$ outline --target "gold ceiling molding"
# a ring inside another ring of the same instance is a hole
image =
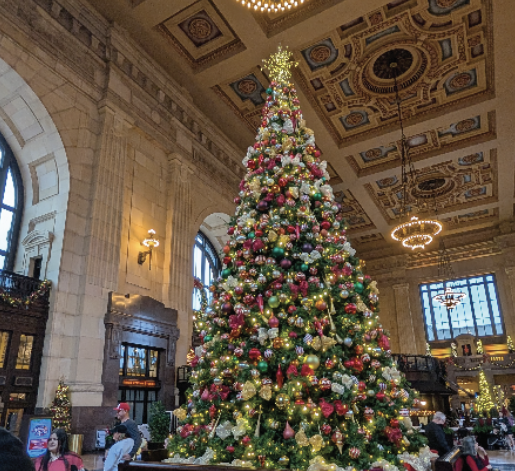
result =
[[[245,46],[228,22],[211,0],[198,0],[184,9],[163,21],[156,27],[170,42],[175,49],[187,62],[194,73],[200,72],[245,50]]]
[[[409,149],[411,160],[415,162],[423,160],[448,152],[470,147],[496,138],[496,112],[494,111],[486,112],[453,123],[412,136],[408,136],[406,140]],[[378,147],[363,150],[356,155],[347,156],[346,160],[359,177],[370,175],[399,167],[401,160],[399,149],[401,145],[400,141],[390,142]]]
[[[475,103],[494,97],[494,76],[491,2],[487,0],[458,1],[443,7],[431,0],[419,0],[406,2],[391,2],[380,9],[358,18],[320,36],[319,40],[307,44],[295,52],[295,59],[301,64],[294,72],[295,82],[301,87],[337,145],[341,147],[350,141],[354,143],[391,130],[398,126],[397,108],[394,98],[394,82],[389,65],[392,61],[398,61],[400,73],[398,77],[404,119],[408,125],[468,106],[472,97]]]
[[[491,149],[489,153],[482,152],[466,155],[455,159],[437,163],[431,166],[415,170],[416,183],[410,190],[410,198],[417,199],[420,203],[425,204],[428,212],[433,216],[435,204],[440,215],[457,211],[462,211],[491,203],[498,202],[497,149]],[[365,188],[389,224],[395,224],[405,216],[397,211],[402,192],[402,183],[400,174],[396,173],[388,177],[366,184]],[[471,211],[450,220],[453,225],[458,226],[462,223],[469,225],[478,219],[484,219],[484,215],[477,211]]]
[[[376,227],[363,209],[350,190],[339,190],[334,192],[335,200],[342,205],[341,214],[343,215],[348,234],[354,234],[374,229],[376,229]]]

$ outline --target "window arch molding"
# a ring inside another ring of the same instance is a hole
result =
[[[17,160],[4,137],[0,133],[0,269],[13,271],[24,205],[24,193],[23,182]]]
[[[205,234],[201,231],[199,231],[196,236],[193,251],[193,276],[201,281],[202,284],[206,287],[208,286],[219,276],[221,268],[221,263],[214,246]],[[193,294],[193,309],[196,310],[200,309],[200,297],[195,287]]]

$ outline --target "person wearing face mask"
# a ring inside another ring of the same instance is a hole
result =
[[[38,458],[35,463],[35,471],[84,471],[84,467],[83,462],[79,455],[69,450],[67,435],[64,429],[55,429],[52,433],[47,443],[47,449],[46,453]]]

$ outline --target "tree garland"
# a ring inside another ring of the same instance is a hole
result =
[[[48,292],[51,286],[51,281],[45,279],[41,283],[38,289],[27,296],[19,297],[11,296],[9,292],[5,291],[0,287],[0,300],[5,303],[13,307],[17,307],[24,306],[27,308],[34,302]]]

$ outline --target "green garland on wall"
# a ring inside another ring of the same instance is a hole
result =
[[[10,295],[10,293],[0,288],[0,300],[5,303],[13,307],[19,307],[23,306],[27,308],[34,302],[39,298],[44,295],[48,292],[51,286],[51,281],[44,279],[40,284],[38,289],[27,296],[21,297],[15,297]]]

